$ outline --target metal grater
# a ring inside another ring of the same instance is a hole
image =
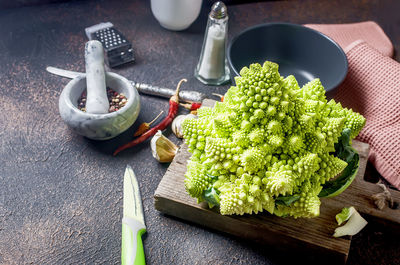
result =
[[[105,53],[106,63],[111,67],[118,66],[129,62],[133,62],[134,58],[133,49],[131,43],[124,37],[122,33],[115,28],[112,23],[108,22],[106,23],[102,23],[86,28],[85,30],[87,37],[91,40],[97,40],[101,42],[103,46]]]

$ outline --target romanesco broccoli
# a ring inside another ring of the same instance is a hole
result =
[[[204,107],[198,109],[198,119],[186,119],[183,124],[184,139],[192,156],[188,163],[185,184],[188,193],[202,202],[212,196],[211,205],[218,204],[221,214],[250,214],[265,211],[279,216],[314,217],[319,215],[320,200],[318,196],[322,189],[322,185],[342,172],[348,163],[334,156],[335,146],[344,128],[351,128],[351,138],[356,137],[365,124],[365,118],[352,110],[344,108],[333,100],[327,101],[324,88],[318,78],[300,88],[294,76],[281,77],[276,63],[266,61],[263,65],[255,64],[243,68],[240,72],[241,76],[235,78],[236,86],[231,87],[224,96],[224,102],[217,102],[214,108]],[[285,200],[291,203],[282,204]]]

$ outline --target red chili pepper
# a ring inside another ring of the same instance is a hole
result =
[[[114,156],[118,154],[120,152],[124,150],[135,146],[143,142],[156,134],[158,130],[164,130],[173,120],[177,114],[179,106],[179,90],[182,83],[188,81],[185,79],[181,79],[183,80],[180,80],[177,86],[175,94],[170,98],[169,103],[169,110],[168,114],[164,119],[164,120],[143,134],[139,137],[128,143],[117,148],[115,152],[113,154]]]
[[[189,102],[185,104],[181,103],[179,104],[182,106],[187,109],[191,111],[199,109],[201,107],[201,103],[193,102]]]

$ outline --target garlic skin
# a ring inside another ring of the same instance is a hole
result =
[[[351,236],[356,234],[362,230],[368,223],[357,211],[354,211],[345,225],[336,228],[333,236],[336,237],[341,237],[346,235],[350,235]]]
[[[162,163],[167,163],[172,161],[175,156],[177,152],[178,148],[174,143],[164,136],[160,130],[158,130],[151,140],[150,144],[152,152],[153,157],[158,161]]]
[[[178,115],[173,121],[171,127],[173,132],[178,138],[182,139],[183,137],[182,124],[185,119],[190,118],[198,118],[196,115],[192,114],[189,114],[185,115]]]

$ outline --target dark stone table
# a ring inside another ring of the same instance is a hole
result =
[[[208,93],[224,93],[228,87],[207,87],[193,78],[193,71],[199,57],[207,14],[212,1],[205,1],[199,19],[185,32],[173,32],[162,29],[151,14],[149,1],[76,1],[0,10],[0,17],[0,210],[0,264],[112,264],[120,262],[121,217],[122,213],[122,178],[126,164],[133,166],[139,179],[148,231],[144,244],[147,264],[283,264],[288,255],[272,253],[269,248],[216,232],[161,214],[153,208],[153,194],[168,166],[157,163],[152,157],[148,142],[114,157],[110,154],[120,144],[130,140],[139,123],[150,120],[162,110],[167,110],[168,102],[159,98],[142,96],[142,111],[136,124],[125,133],[112,140],[101,142],[91,141],[75,134],[66,127],[58,114],[58,97],[68,80],[50,74],[45,71],[47,65],[84,72],[84,28],[103,21],[110,21],[132,41],[136,52],[137,63],[112,70],[130,79],[173,88],[181,78],[189,78],[183,87]],[[307,1],[278,1],[229,6],[230,22],[230,37],[249,26],[263,22],[282,21],[297,23],[342,23],[372,20],[379,22],[399,52],[400,44],[400,32],[399,1],[348,0],[340,1]],[[384,227],[371,223],[353,241],[348,264],[400,264],[399,240]],[[167,130],[166,135],[176,143],[180,142]]]

